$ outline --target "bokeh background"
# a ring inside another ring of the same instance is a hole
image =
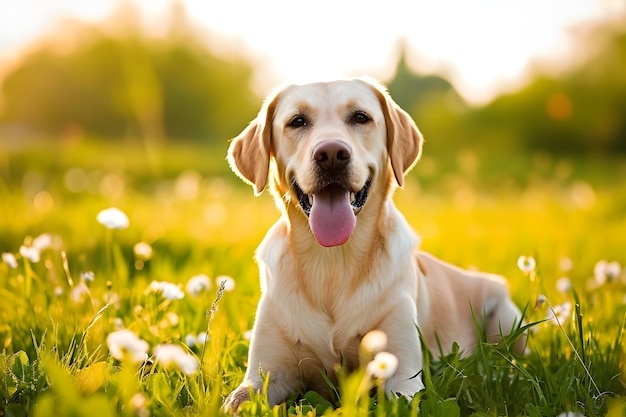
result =
[[[226,262],[249,262],[253,248],[278,215],[269,196],[258,199],[230,171],[224,159],[229,142],[255,115],[266,93],[283,83],[367,74],[385,82],[396,101],[412,115],[427,139],[423,157],[396,200],[423,237],[425,248],[464,265],[503,268],[521,254],[544,255],[546,267],[565,256],[593,263],[599,256],[624,260],[626,195],[626,7],[621,1],[531,1],[515,4],[496,1],[452,2],[319,2],[304,4],[285,1],[254,2],[150,1],[40,1],[0,2],[0,251],[15,252],[24,239],[44,232],[62,236],[71,259],[85,268],[100,261],[102,234],[94,220],[97,211],[115,205],[129,214],[132,227],[119,237],[128,254],[136,241],[146,241],[184,266],[187,259],[204,259],[211,270],[227,269]],[[490,248],[488,258],[457,249],[465,246]]]

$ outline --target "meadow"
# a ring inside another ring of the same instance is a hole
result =
[[[0,246],[0,416],[191,416],[220,415],[221,400],[243,379],[249,335],[259,297],[258,271],[253,259],[254,249],[279,215],[269,194],[257,197],[229,171],[225,158],[227,143],[199,148],[187,143],[100,142],[71,136],[53,141],[0,143]],[[411,401],[385,398],[363,370],[340,377],[333,399],[324,399],[314,392],[295,392],[284,405],[270,407],[261,395],[242,408],[240,415],[423,416],[623,416],[626,412],[626,353],[624,342],[626,311],[626,159],[621,155],[556,155],[507,151],[503,153],[455,149],[432,156],[426,147],[424,157],[395,196],[396,203],[422,238],[422,248],[452,263],[506,275],[515,302],[524,310],[530,336],[525,356],[515,356],[509,349],[512,339],[495,346],[484,341],[470,357],[460,357],[457,351],[442,359],[426,354],[428,364],[423,373],[426,388]]]

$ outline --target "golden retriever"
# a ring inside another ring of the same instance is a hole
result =
[[[420,157],[423,139],[412,118],[396,104],[381,85],[365,78],[285,87],[267,99],[257,117],[230,145],[228,159],[233,170],[259,194],[268,186],[283,214],[269,231],[257,251],[262,293],[251,338],[247,371],[243,382],[225,400],[224,409],[236,411],[241,403],[249,399],[249,389],[260,392],[263,388],[262,374],[269,376],[266,393],[271,404],[280,403],[291,393],[305,386],[323,393],[328,389],[322,373],[333,379],[338,362],[353,369],[359,365],[359,344],[364,335],[372,330],[384,331],[388,339],[387,351],[396,356],[399,362],[397,372],[385,382],[386,393],[411,397],[424,387],[419,373],[422,369],[422,354],[417,325],[431,351],[447,354],[455,341],[464,352],[470,352],[479,341],[474,318],[480,319],[488,337],[498,338],[522,324],[522,314],[510,299],[505,282],[501,277],[459,269],[417,249],[420,241],[390,199],[395,187],[404,183],[404,176]],[[518,341],[516,348],[523,348],[523,341]]]

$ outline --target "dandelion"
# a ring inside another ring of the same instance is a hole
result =
[[[200,274],[190,278],[186,285],[186,292],[195,297],[199,296],[204,293],[211,289],[211,282],[208,276],[204,274]]]
[[[124,212],[117,208],[113,207],[100,211],[97,215],[97,221],[109,229],[126,229],[129,225],[129,220],[127,216]]]
[[[113,326],[115,329],[120,330],[124,328],[124,323],[122,318],[118,317],[117,317],[113,319]]]
[[[387,343],[388,339],[386,334],[382,331],[378,330],[372,330],[365,335],[361,341],[361,348],[367,352],[371,354],[375,354],[383,351],[387,347]]]
[[[378,352],[372,361],[368,363],[366,370],[367,374],[375,378],[386,380],[393,376],[397,370],[398,366],[398,360],[396,356],[390,353],[386,352]]]
[[[32,245],[34,247],[41,251],[51,248],[52,248],[53,244],[53,237],[50,233],[45,233],[38,236],[33,240]]]
[[[563,303],[564,304],[557,305],[549,309],[548,313],[546,318],[551,321],[555,325],[559,326],[568,320],[571,315],[572,309],[572,304],[569,300]]]
[[[93,271],[85,271],[87,272],[82,272],[80,276],[82,282],[88,282],[90,283],[94,281],[95,275]]]
[[[106,341],[109,351],[114,358],[120,360],[128,360],[134,363],[142,362],[146,360],[149,347],[148,343],[140,338],[131,331],[127,329],[117,331],[113,332],[108,335]]]
[[[6,252],[2,254],[2,258],[3,262],[7,264],[9,267],[14,269],[18,267],[17,261],[15,257],[12,253]]]
[[[567,277],[562,277],[557,280],[555,285],[558,292],[562,293],[566,293],[572,289],[572,285],[570,279]]]
[[[161,281],[152,281],[148,287],[148,291],[161,295],[165,298],[169,300],[175,300],[184,298],[184,293],[181,289],[180,286],[172,283]]]
[[[199,369],[199,364],[195,356],[184,350],[181,346],[173,344],[162,344],[155,347],[154,354],[157,361],[166,369],[171,369],[175,367],[183,373],[189,376],[194,374]]]
[[[134,245],[133,250],[134,254],[137,259],[142,261],[146,261],[152,258],[153,251],[152,246],[147,243],[143,242],[139,242]]]
[[[528,274],[536,270],[536,262],[534,258],[529,256],[520,256],[518,259],[517,264],[518,268],[524,273]]]
[[[621,265],[617,262],[608,262],[604,260],[600,260],[594,267],[594,278],[597,284],[600,286],[604,285],[607,281],[609,282],[613,282],[617,280],[621,274]]]
[[[29,246],[21,245],[19,251],[20,255],[24,258],[29,260],[30,262],[37,263],[39,262],[41,258],[40,251],[37,247],[32,246],[28,247]]]
[[[229,292],[234,290],[236,286],[236,282],[235,281],[232,277],[224,275],[220,275],[222,276],[219,276],[215,279],[218,287],[222,286],[223,283],[224,287],[224,291]]]

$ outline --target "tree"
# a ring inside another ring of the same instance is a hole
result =
[[[57,41],[43,44],[23,59],[20,64],[5,78],[0,87],[3,99],[0,122],[26,126],[44,134],[57,135],[69,127],[100,137],[115,138],[130,136],[148,136],[155,140],[161,137],[222,140],[233,136],[253,117],[259,101],[250,86],[253,73],[252,67],[246,61],[221,59],[210,53],[192,29],[180,9],[171,14],[170,31],[164,39],[153,39],[142,33],[137,22],[126,9],[118,13],[126,16],[125,26],[99,28],[75,24],[73,38],[78,40],[68,49],[59,49]]]

